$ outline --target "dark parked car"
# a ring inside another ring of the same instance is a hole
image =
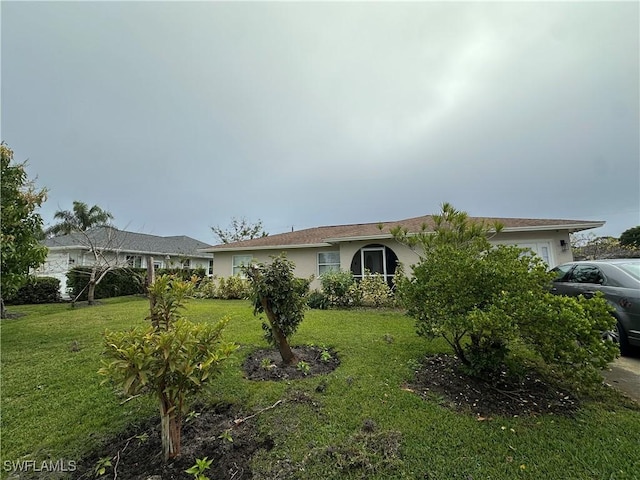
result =
[[[633,348],[640,349],[640,258],[634,259],[617,259],[571,262],[560,265],[551,270],[557,274],[553,284],[552,293],[562,295],[592,297],[597,291],[602,292],[605,298],[615,310],[613,314],[617,321],[617,331],[605,333],[610,339],[619,343],[621,354],[626,355],[630,354]]]

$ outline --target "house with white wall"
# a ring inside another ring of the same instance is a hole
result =
[[[45,263],[33,273],[37,276],[45,276],[57,278],[60,282],[61,294],[67,298],[66,277],[67,272],[76,266],[93,266],[96,261],[95,251],[99,251],[101,262],[109,266],[122,267],[147,268],[149,262],[153,261],[155,268],[203,268],[208,274],[212,274],[213,254],[202,251],[211,245],[187,236],[158,236],[120,230],[110,226],[95,227],[87,232],[76,232],[47,239],[42,242],[49,250]]]
[[[417,252],[395,240],[391,232],[396,227],[404,228],[410,233],[433,230],[434,224],[432,216],[422,216],[397,221],[318,227],[210,247],[203,250],[214,255],[212,272],[217,278],[240,274],[242,266],[252,261],[261,262],[271,262],[271,256],[283,253],[296,265],[296,276],[305,278],[314,277],[311,288],[320,288],[319,277],[328,270],[350,271],[356,278],[361,278],[365,271],[382,274],[387,281],[391,280],[399,263],[403,264],[409,274],[411,266],[419,260]],[[471,221],[484,222],[490,225],[497,222],[503,225],[503,229],[491,237],[491,243],[513,245],[529,248],[542,258],[550,267],[572,260],[569,234],[603,226],[604,221],[546,219],[470,217]]]

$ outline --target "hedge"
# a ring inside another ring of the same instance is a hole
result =
[[[60,281],[52,277],[40,277],[30,276],[25,284],[19,288],[16,294],[5,300],[5,303],[14,305],[31,304],[56,303],[61,301],[60,288]]]
[[[95,292],[95,299],[107,298],[121,296],[142,294],[146,293],[147,273],[146,269],[136,268],[121,268],[110,271],[96,287]],[[90,276],[91,267],[75,267],[67,273],[67,291],[71,298],[75,298],[82,292],[78,300],[82,301],[87,300],[87,291],[86,287]],[[167,274],[175,275],[183,279],[187,279],[195,275],[202,279],[205,275],[205,271],[202,267],[195,269],[160,269],[156,270],[156,275]]]

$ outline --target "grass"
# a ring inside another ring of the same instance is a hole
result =
[[[248,412],[266,407],[283,398],[284,403],[257,416],[261,433],[273,437],[275,448],[257,454],[253,466],[255,478],[332,478],[527,479],[640,479],[640,411],[627,408],[613,396],[586,403],[574,419],[548,416],[482,420],[445,409],[436,398],[429,402],[402,388],[412,375],[411,366],[426,354],[446,351],[446,345],[416,337],[412,320],[394,311],[308,311],[292,344],[322,344],[336,349],[342,362],[339,368],[329,375],[288,382],[252,382],[243,378],[240,365],[250,350],[265,347],[259,320],[253,316],[249,302],[201,300],[190,302],[186,315],[194,321],[215,321],[225,315],[233,317],[225,336],[242,346],[214,383],[214,399],[242,405]],[[106,329],[118,330],[144,324],[149,305],[143,298],[110,299],[99,307],[70,309],[65,305],[11,307],[10,312],[26,315],[1,322],[2,461],[25,459],[78,459],[129,425],[139,423],[156,414],[156,407],[150,399],[140,398],[124,403],[101,383],[96,372],[100,366],[101,334]],[[315,390],[322,383],[322,393]]]

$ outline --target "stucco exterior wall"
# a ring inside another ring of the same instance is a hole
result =
[[[417,252],[392,239],[373,239],[348,241],[327,247],[293,248],[282,250],[265,249],[214,253],[213,274],[217,277],[227,277],[232,275],[232,261],[234,255],[251,255],[255,261],[262,263],[270,263],[272,255],[277,255],[284,252],[289,260],[293,261],[295,265],[295,276],[305,278],[314,277],[310,289],[320,289],[321,285],[318,276],[318,252],[340,252],[340,269],[349,271],[354,257],[364,247],[371,245],[381,245],[389,248],[398,256],[398,261],[405,266],[405,271],[410,274],[410,266],[419,261]],[[500,233],[491,239],[491,243],[498,244],[517,245],[532,249],[546,260],[550,268],[573,259],[570,247],[569,235],[567,231],[532,231],[530,232]],[[561,240],[565,242],[564,250],[561,244]]]
[[[80,266],[92,266],[95,261],[94,256],[86,250],[78,249],[70,249],[58,250],[50,249],[44,264],[32,273],[41,277],[52,277],[57,278],[60,282],[60,291],[62,298],[68,299],[66,274],[70,269]],[[147,263],[148,255],[132,252],[121,252],[117,254],[114,252],[105,252],[104,257],[111,264],[117,264],[123,267],[127,265],[127,256],[141,256],[141,264],[140,268],[147,268]],[[154,263],[159,261],[162,268],[180,267],[183,257],[175,256],[164,256],[153,256]],[[190,258],[190,269],[203,268],[208,275],[209,270],[209,262],[212,258],[202,257]]]

